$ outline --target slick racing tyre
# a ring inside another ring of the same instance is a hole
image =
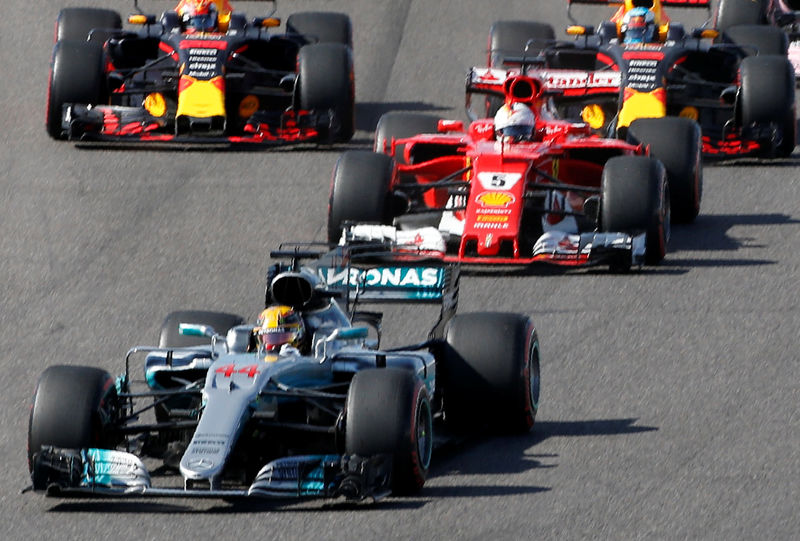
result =
[[[444,348],[440,375],[436,377],[442,389],[446,422],[454,429],[468,431],[488,424],[491,428],[514,433],[527,432],[534,426],[540,395],[539,346],[537,334],[531,319],[518,314],[482,312],[454,316],[445,330],[446,344]]]
[[[429,396],[423,382],[410,371],[393,368],[363,370],[356,373],[351,382],[347,396],[345,408],[345,453],[363,456],[387,454],[392,456],[392,492],[396,495],[406,495],[416,493],[423,487],[429,468],[433,445],[432,410]]]
[[[113,10],[93,8],[63,8],[59,13],[56,24],[56,41],[66,40],[85,41],[91,41],[102,45],[113,31],[123,28],[120,14]]]
[[[775,150],[778,156],[785,157],[791,154],[795,146],[795,132],[796,128],[795,111],[795,79],[792,65],[785,56],[777,55],[745,57],[740,64],[739,74],[741,85],[737,105],[743,129],[756,125],[772,124],[780,129],[781,142]]]
[[[101,104],[107,102],[107,93],[103,61],[103,46],[94,42],[62,40],[57,42],[54,48],[50,72],[46,114],[46,126],[48,134],[55,139],[63,139],[66,135],[62,127],[63,105],[68,104]]]
[[[420,113],[396,112],[390,112],[382,115],[379,120],[375,131],[374,152],[389,154],[391,149],[392,140],[407,138],[422,134],[434,134],[438,132],[439,117]],[[400,145],[395,148],[394,160],[400,164],[405,164],[404,145]]]
[[[727,29],[726,36],[730,42],[737,44],[746,54],[762,56],[769,55],[781,55],[786,56],[788,51],[788,36],[780,29],[772,26],[762,25],[737,25]]]
[[[739,25],[754,25],[763,24],[766,22],[764,9],[761,0],[720,0],[716,14],[715,21],[715,28],[721,33],[725,33],[729,28]]]
[[[553,27],[545,23],[528,21],[503,20],[494,22],[490,30],[489,39],[488,63],[489,67],[502,67],[505,57],[520,57],[524,55],[530,58],[535,56],[555,39],[555,33]],[[530,45],[526,51],[526,46],[530,40]]]
[[[488,46],[488,66],[494,68],[502,68],[506,57],[520,57],[535,58],[547,46],[556,39],[553,27],[546,23],[530,21],[502,20],[494,22],[490,30]],[[503,104],[502,98],[487,95],[485,117],[493,117]]]
[[[602,176],[601,213],[601,230],[605,232],[621,232],[634,235],[646,232],[646,241],[645,264],[656,265],[664,258],[670,230],[670,218],[667,181],[663,165],[654,158],[643,156],[619,156],[610,159],[605,165]],[[628,270],[621,266],[615,266],[611,270]]]
[[[352,49],[352,26],[350,18],[345,13],[325,12],[302,12],[290,15],[286,22],[287,33],[299,35],[305,44],[320,43],[337,43],[345,45]]]
[[[703,182],[701,129],[698,124],[690,119],[677,117],[636,119],[630,126],[626,136],[629,143],[649,145],[651,156],[657,159],[664,165],[669,185],[671,218],[676,223],[690,223],[694,221],[700,210]]]
[[[33,468],[34,456],[45,445],[68,449],[97,448],[114,448],[115,442],[106,429],[118,416],[118,400],[113,378],[106,371],[91,367],[58,365],[49,367],[40,377],[37,384],[30,412],[28,434],[28,457],[29,469]]]
[[[355,129],[354,112],[354,100],[355,94],[352,53],[348,46],[338,43],[320,43],[302,47],[298,55],[298,76],[295,90],[297,102],[301,110],[309,110],[318,113],[333,112],[333,118],[328,129],[327,135],[332,142],[348,142],[352,137]]]
[[[159,348],[171,348],[204,345],[210,345],[211,341],[208,337],[188,336],[181,335],[179,331],[179,324],[186,323],[211,326],[220,336],[225,336],[228,330],[237,325],[245,323],[244,317],[234,314],[208,311],[191,311],[178,311],[168,314],[161,326],[159,341]]]
[[[327,237],[330,244],[337,244],[341,237],[345,222],[383,224],[390,224],[392,220],[390,189],[394,166],[392,158],[388,155],[365,151],[347,151],[340,156],[334,168],[331,190],[329,199]]]

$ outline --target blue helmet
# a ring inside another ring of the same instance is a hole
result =
[[[655,29],[655,18],[653,12],[644,7],[635,7],[628,11],[623,18],[620,30],[624,43],[649,43],[654,41]]]

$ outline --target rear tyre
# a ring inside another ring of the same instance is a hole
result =
[[[63,139],[66,135],[62,129],[63,106],[67,103],[96,105],[107,102],[107,93],[103,61],[102,45],[92,42],[66,40],[57,42],[54,48],[50,73],[46,114],[46,130],[53,139]]]
[[[502,431],[516,433],[529,431],[534,425],[539,403],[540,385],[538,336],[531,319],[519,314],[482,312],[455,316],[449,323],[445,332],[446,344],[444,350],[441,376],[437,378],[442,388],[446,421],[452,427],[461,430],[469,430],[487,424]]]
[[[666,245],[669,239],[670,223],[667,182],[663,165],[655,159],[644,156],[619,156],[609,160],[604,167],[602,177],[601,216],[601,230],[605,232],[621,232],[635,235],[646,232],[646,241],[645,264],[656,265],[662,261],[666,253]]]
[[[190,310],[172,312],[167,316],[162,324],[159,340],[159,348],[189,347],[203,345],[210,345],[211,341],[208,337],[186,336],[179,334],[179,323],[186,323],[206,325],[211,327],[219,334],[224,336],[231,327],[245,323],[244,318],[239,315],[219,312]]]
[[[352,49],[352,26],[350,18],[345,13],[327,12],[303,12],[290,15],[286,22],[286,32],[301,35],[304,44],[321,43],[337,43],[345,45]]]
[[[626,136],[629,143],[649,145],[650,155],[660,161],[665,168],[669,185],[671,218],[677,223],[692,223],[700,211],[703,181],[701,129],[698,124],[691,119],[675,117],[653,119],[638,119],[631,124]]]
[[[432,133],[438,133],[439,117],[420,113],[396,112],[390,112],[381,116],[378,122],[375,133],[374,152],[387,154],[391,152],[392,139],[408,138],[419,134]],[[396,147],[394,158],[397,163],[405,164],[404,145]]]
[[[392,221],[389,193],[394,167],[393,159],[388,155],[365,151],[346,151],[339,157],[334,169],[328,211],[328,243],[335,244],[339,242],[345,222],[388,224]]]
[[[555,32],[552,26],[546,23],[531,21],[502,20],[494,22],[490,30],[488,48],[488,66],[502,68],[506,57],[520,57],[524,55],[529,58],[536,57],[551,42],[555,40]],[[503,104],[502,98],[490,96],[486,100],[486,117],[493,117]],[[531,42],[526,53],[525,48],[529,41]]]
[[[113,448],[116,443],[106,427],[118,417],[118,398],[113,379],[107,371],[91,367],[58,365],[50,367],[41,375],[37,384],[30,413],[28,433],[28,460],[29,470],[33,468],[34,455],[45,445],[69,449],[98,448]]]
[[[741,84],[738,103],[742,127],[746,129],[751,125],[772,123],[781,131],[780,142],[775,150],[778,156],[785,157],[791,154],[795,146],[796,121],[795,116],[795,95],[794,91],[795,81],[793,67],[786,57],[778,55],[771,55],[744,58],[741,63],[739,73]]]
[[[122,29],[122,22],[120,14],[113,10],[93,8],[79,8],[63,8],[59,13],[56,24],[56,41],[67,40],[86,41],[90,40],[102,45],[114,30]],[[90,36],[92,29],[97,30]]]
[[[351,140],[355,128],[354,113],[355,109],[354,102],[355,93],[354,86],[353,61],[351,51],[347,46],[339,43],[323,43],[303,46],[298,55],[298,73],[296,95],[300,109],[320,112],[333,112],[334,117],[327,134],[332,142],[345,142]]]
[[[726,31],[726,37],[732,42],[740,46],[744,50],[746,54],[762,56],[769,55],[781,55],[786,56],[788,51],[788,40],[787,36],[781,29],[771,26],[770,25],[739,25],[730,27]]]
[[[345,406],[345,453],[366,456],[388,454],[392,456],[392,492],[397,495],[415,494],[423,487],[429,468],[433,445],[432,412],[429,396],[423,382],[410,371],[392,368],[364,370],[355,374],[350,385]]]
[[[501,67],[506,57],[521,57],[525,55],[529,57],[534,57],[552,41],[555,40],[555,32],[551,25],[539,22],[506,20],[501,20],[494,23],[491,28],[489,38],[489,56],[488,61],[490,67]],[[527,43],[532,40],[531,44],[526,54],[525,48]]]
[[[720,33],[724,33],[731,27],[738,25],[754,25],[766,23],[764,10],[760,0],[720,0],[716,14],[715,21],[715,27]]]

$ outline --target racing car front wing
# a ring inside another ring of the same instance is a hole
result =
[[[333,111],[307,112],[286,111],[279,113],[260,112],[255,114],[248,120],[240,134],[220,134],[200,131],[195,133],[170,134],[167,121],[162,117],[155,117],[142,108],[118,106],[68,104],[63,107],[62,129],[69,140],[87,142],[189,145],[220,144],[273,146],[306,143],[330,143],[328,135],[334,133],[338,121]]]
[[[263,467],[247,489],[211,489],[209,485],[197,486],[186,480],[184,488],[152,487],[151,476],[140,459],[132,453],[94,448],[80,449],[65,449],[45,446],[34,457],[32,473],[33,491],[43,491],[50,496],[73,495],[113,497],[238,498],[344,498],[349,500],[380,499],[390,493],[391,457],[387,455],[364,457],[353,455],[308,455],[287,457],[274,460]]]

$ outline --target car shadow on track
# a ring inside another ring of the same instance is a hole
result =
[[[637,418],[578,421],[539,421],[532,432],[524,435],[500,437],[487,433],[453,442],[439,447],[434,454],[429,479],[436,477],[481,474],[517,474],[534,469],[555,468],[558,454],[531,453],[532,447],[550,438],[558,437],[611,436],[657,431],[657,427],[636,425]],[[197,501],[176,500],[187,504],[168,502],[161,500],[96,500],[62,501],[50,509],[50,513],[174,514],[235,514],[273,512],[288,513],[295,512],[314,513],[356,510],[360,512],[421,508],[432,500],[443,498],[467,498],[532,494],[551,491],[551,487],[537,486],[473,485],[438,485],[428,484],[418,496],[400,498],[392,497],[378,501],[352,502],[316,500],[316,503],[296,505],[299,500],[240,500],[205,506]]]
[[[699,251],[712,253],[717,252],[734,252],[744,249],[754,249],[765,248],[764,244],[759,243],[756,236],[749,236],[746,230],[733,236],[730,231],[733,227],[740,226],[750,227],[769,226],[797,226],[800,221],[787,214],[774,213],[770,214],[754,214],[700,215],[692,225],[673,227],[668,253],[680,254],[680,252]],[[681,267],[723,267],[773,265],[778,262],[774,260],[747,258],[720,258],[716,257],[704,258],[669,258],[669,254],[661,266],[674,268]]]
[[[680,257],[681,252],[701,251],[706,252],[735,252],[744,248],[751,249],[764,248],[763,244],[756,243],[756,236],[747,236],[746,230],[736,236],[731,235],[730,230],[738,226],[750,227],[771,226],[796,226],[800,224],[800,220],[782,213],[705,215],[701,213],[691,225],[673,225],[666,257],[657,267],[647,266],[630,271],[634,274],[661,275],[675,275],[684,274],[694,267],[722,267],[774,265],[776,260],[732,257],[723,258],[715,257],[704,258]],[[482,277],[519,277],[533,276],[542,277],[584,273],[596,275],[608,274],[612,276],[618,273],[610,272],[607,265],[575,269],[543,264],[524,266],[488,266],[468,265],[462,266],[462,275]]]
[[[543,463],[543,460],[554,459],[558,455],[546,454],[533,454],[529,452],[532,447],[548,439],[556,437],[612,436],[657,431],[657,427],[636,425],[637,418],[573,421],[538,421],[530,434],[515,436],[498,436],[486,434],[444,446],[435,455],[431,473],[437,475],[446,475],[456,473],[479,474],[513,474],[540,468],[555,468],[556,464]],[[492,460],[485,460],[488,455]]]

